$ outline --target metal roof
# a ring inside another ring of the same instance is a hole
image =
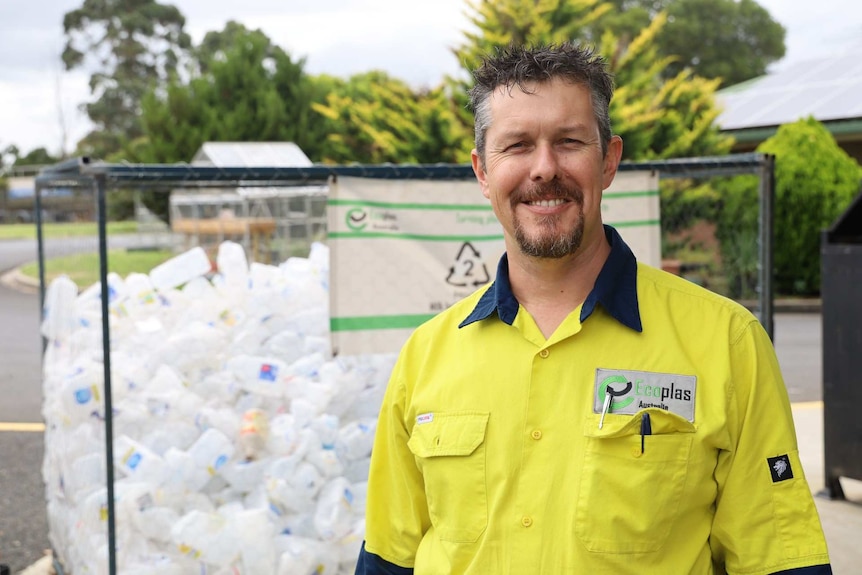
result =
[[[297,144],[291,142],[206,142],[195,155],[191,165],[223,167],[305,167],[313,165],[311,161]]]
[[[862,118],[862,42],[845,52],[828,57],[798,63],[784,69],[719,91],[716,95],[717,103],[724,110],[716,121],[723,131],[776,126],[812,116],[820,122],[838,121]]]

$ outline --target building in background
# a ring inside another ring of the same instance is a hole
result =
[[[752,152],[763,141],[775,134],[780,125],[811,117],[822,123],[832,134],[842,149],[862,164],[862,64],[862,42],[845,52],[831,56],[798,63],[781,70],[720,90],[717,94],[717,101],[723,111],[717,120],[722,132],[732,135],[736,140],[733,152]]]
[[[225,240],[237,241],[245,247],[249,261],[277,264],[291,256],[307,256],[312,243],[326,239],[326,214],[327,186],[322,184],[305,184],[299,181],[296,186],[182,188],[174,189],[170,196],[171,227],[173,232],[185,238],[184,247],[199,245],[212,252]],[[227,168],[292,168],[312,166],[312,162],[296,144],[291,142],[208,142],[203,144],[192,160],[191,165]]]

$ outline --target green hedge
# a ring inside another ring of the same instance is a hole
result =
[[[823,125],[812,118],[781,126],[775,135],[762,143],[756,151],[775,155],[774,269],[776,293],[780,295],[818,295],[820,288],[820,254],[821,232],[832,224],[860,190],[862,182],[862,167],[837,145],[833,137]],[[759,211],[757,197],[758,177],[741,176],[716,183],[722,207],[718,211],[717,230],[726,271],[731,282],[743,289],[757,275],[744,251],[756,248],[756,237],[747,238]]]

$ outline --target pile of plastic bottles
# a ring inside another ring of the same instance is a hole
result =
[[[332,358],[329,341],[328,249],[315,243],[308,258],[291,258],[277,267],[247,262],[242,246],[227,241],[219,247],[215,267],[202,248],[194,248],[143,274],[108,277],[112,414],[106,414],[100,284],[82,291],[67,277],[56,278],[47,289],[42,332],[48,341],[44,360],[45,480],[51,542],[72,575],[108,573],[107,495],[105,443],[107,416],[113,432],[114,487],[117,568],[122,575],[164,574],[323,575],[352,573],[364,532],[364,502],[369,460],[379,405],[395,359],[392,354]]]

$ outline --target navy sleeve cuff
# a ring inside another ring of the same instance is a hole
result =
[[[363,542],[357,563],[355,575],[413,575],[414,571],[412,568],[401,567],[387,561],[376,555],[365,550],[365,543]]]
[[[414,571],[412,568],[401,567],[387,561],[372,553],[366,551],[364,542],[363,542],[357,563],[355,575],[413,575]],[[811,566],[776,572],[772,575],[833,575],[830,564],[825,565]]]
[[[771,574],[774,575],[834,575],[829,564],[821,565],[797,568],[788,570],[784,570]]]

